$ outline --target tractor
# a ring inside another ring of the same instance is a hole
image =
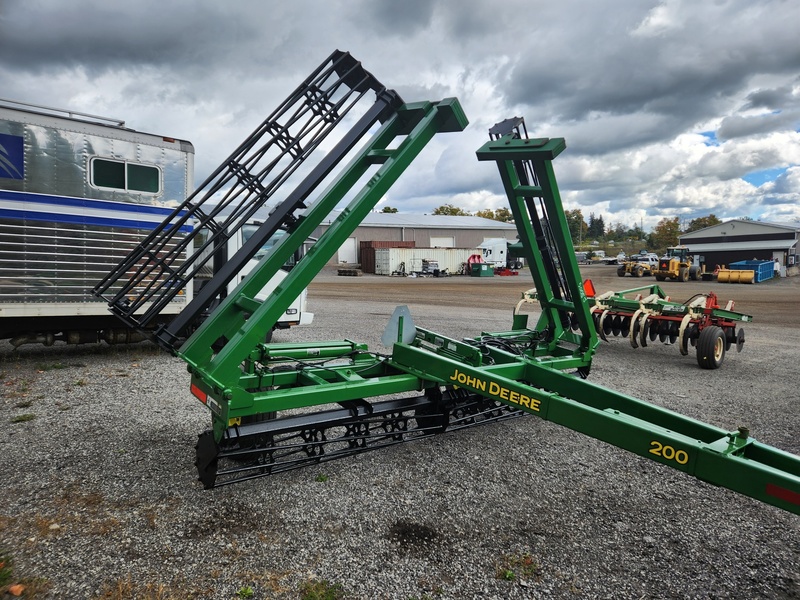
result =
[[[658,259],[650,255],[633,255],[627,260],[621,263],[617,270],[617,276],[622,277],[629,273],[632,277],[641,277],[651,275],[653,270],[658,266]]]
[[[663,281],[667,279],[672,279],[684,282],[690,280],[697,280],[699,276],[699,267],[694,265],[688,247],[684,246],[672,246],[667,248],[666,253],[658,261],[658,263],[652,273],[657,281]]]

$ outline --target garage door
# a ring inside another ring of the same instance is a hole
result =
[[[358,262],[356,247],[356,238],[348,238],[338,251],[338,262],[343,263],[354,264]]]
[[[451,248],[455,247],[455,241],[454,237],[435,237],[431,236],[430,241],[431,247],[436,248]]]

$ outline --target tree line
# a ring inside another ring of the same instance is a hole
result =
[[[645,233],[640,224],[631,225],[617,222],[607,226],[602,215],[589,214],[588,223],[580,209],[565,210],[565,217],[574,247],[591,246],[596,242],[602,246],[612,245],[617,246],[631,245],[638,250],[642,247],[652,250],[662,250],[669,246],[678,245],[679,235],[723,223],[713,214],[696,218],[686,222],[677,217],[661,219],[651,232]],[[503,222],[513,222],[513,216],[509,208],[485,209],[472,213],[451,204],[445,204],[433,210],[433,215],[475,216]],[[396,213],[398,209],[386,206],[381,212]]]
[[[687,222],[677,217],[661,219],[650,233],[645,233],[640,225],[631,226],[621,223],[615,223],[607,227],[602,216],[590,213],[588,223],[584,221],[583,215],[580,209],[564,211],[574,246],[588,245],[597,242],[602,245],[612,242],[616,245],[628,243],[643,245],[649,250],[661,250],[678,244],[680,235],[722,223],[720,219],[713,214],[693,219]]]

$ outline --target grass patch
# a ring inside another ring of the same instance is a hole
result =
[[[528,581],[533,580],[539,580],[541,576],[541,566],[537,560],[529,553],[520,554],[505,556],[496,566],[496,574],[497,578],[507,581],[514,581],[519,579]]]
[[[50,589],[50,585],[47,579],[26,577],[21,578],[14,575],[13,563],[12,556],[8,553],[0,550],[0,598],[10,598],[14,597],[33,598],[37,598],[43,596]]]
[[[21,423],[30,421],[35,419],[37,415],[30,413],[18,415],[11,419],[10,423]]]
[[[0,551],[0,589],[12,582],[12,577],[13,573],[12,566],[12,559],[7,553]]]
[[[315,478],[316,483],[317,482],[327,482],[329,478],[327,475],[323,474],[318,474]]]
[[[40,364],[36,367],[37,371],[41,372],[45,372],[53,370],[59,370],[69,368],[69,366],[59,362],[58,363]]]
[[[300,596],[301,600],[344,600],[345,594],[343,586],[337,583],[335,584],[331,583],[326,580],[311,580],[302,584],[299,589]]]
[[[99,594],[91,597],[91,600],[183,600],[209,598],[213,596],[213,591],[196,586],[187,582],[175,582],[169,585],[161,583],[141,581],[135,581],[130,573],[128,576],[103,585]]]

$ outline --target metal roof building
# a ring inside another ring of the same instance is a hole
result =
[[[759,221],[739,220],[732,220],[724,223],[688,233],[679,236],[680,243],[689,247],[691,253],[700,257],[700,262],[705,264],[708,269],[712,269],[717,265],[727,265],[733,262],[748,260],[772,260],[778,258],[782,266],[787,267],[787,274],[797,274],[800,261],[798,254],[798,242],[800,238],[800,223],[788,224],[778,224]]]
[[[472,216],[460,216],[373,212],[368,215],[331,261],[335,263],[360,263],[359,249],[362,242],[378,242],[382,243],[399,242],[413,243],[416,248],[475,248],[484,241],[491,238],[503,238],[516,242],[517,232],[514,224]],[[331,225],[339,213],[333,213],[317,229],[312,236],[317,237]]]

